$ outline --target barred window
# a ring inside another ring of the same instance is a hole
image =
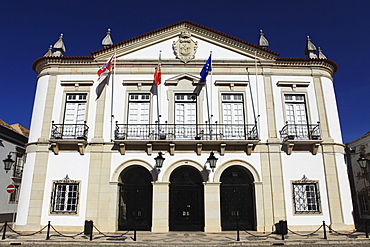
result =
[[[318,186],[317,182],[310,182],[306,181],[308,182],[294,182],[293,185],[293,197],[295,208],[295,213],[313,213],[320,212],[320,200],[318,190]]]
[[[53,202],[52,212],[59,213],[77,213],[78,195],[79,187],[79,183],[69,180],[72,182],[56,182],[54,183]]]

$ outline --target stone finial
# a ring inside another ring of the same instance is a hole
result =
[[[47,54],[46,52],[44,56],[52,56],[53,55],[52,48],[53,50],[52,46],[51,44],[47,52]]]
[[[307,55],[309,59],[310,58],[317,58],[317,57],[316,53],[315,55],[316,49],[315,45],[311,42],[311,40],[309,36],[307,36],[307,41],[305,51],[305,55]]]
[[[103,40],[102,41],[102,46],[105,47],[113,45],[113,41],[112,41],[110,33],[111,31],[111,29],[108,29],[107,33]]]
[[[260,30],[260,36],[258,45],[262,47],[268,48],[269,44],[268,40],[264,37],[264,35],[263,30]]]
[[[53,56],[62,56],[62,54],[66,52],[66,50],[63,40],[63,33],[61,33],[59,38],[57,42],[55,43],[53,47],[55,51],[54,50]]]
[[[327,58],[323,53],[320,47],[318,47],[318,58],[323,59],[327,59]]]

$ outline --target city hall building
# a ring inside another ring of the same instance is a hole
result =
[[[332,77],[338,66],[322,54],[307,37],[305,58],[285,58],[268,49],[268,42],[261,30],[259,44],[253,44],[189,21],[182,21],[113,45],[109,30],[102,43],[103,48],[93,52],[91,56],[64,56],[65,48],[62,36],[46,54],[34,62],[33,69],[38,73],[35,100],[16,225],[17,230],[38,230],[49,222],[60,231],[81,231],[86,220],[92,220],[98,229],[105,232],[114,232],[126,230],[146,230],[154,232],[183,231],[219,232],[240,229],[271,232],[279,220],[287,220],[289,228],[296,231],[316,230],[324,221],[337,231],[353,231],[351,199]]]

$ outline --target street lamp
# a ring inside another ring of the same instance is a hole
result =
[[[367,165],[368,160],[366,158],[362,157],[361,157],[356,161],[359,163],[360,167],[365,169]]]
[[[161,152],[159,152],[157,157],[153,159],[155,159],[156,166],[160,172],[160,168],[162,168],[164,160],[166,159],[162,156],[164,154]]]
[[[12,160],[11,156],[10,152],[7,157],[8,158],[3,160],[4,164],[4,169],[6,172],[7,174],[8,172],[11,168],[15,161],[13,160]]]
[[[213,152],[211,152],[209,157],[207,158],[207,162],[209,163],[212,170],[213,173],[215,166],[216,168],[216,165],[218,158],[215,157]]]
[[[368,192],[366,183],[367,177],[367,169],[368,159],[364,158],[365,157],[360,157],[357,161],[362,169],[363,169],[364,175],[364,187],[366,200],[366,202],[369,197],[369,190]],[[366,238],[370,237],[368,235],[366,220],[367,219],[363,219],[364,221],[365,230],[366,234]],[[364,210],[365,209],[361,210],[364,211]]]

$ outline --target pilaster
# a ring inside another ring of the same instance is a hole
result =
[[[216,182],[218,183],[204,183],[204,196],[205,206],[204,204],[205,210],[205,232],[221,232],[221,218],[220,211],[221,213],[220,202],[220,183]]]
[[[117,231],[117,211],[118,199],[117,195],[118,191],[118,187],[115,183],[110,183],[111,159],[110,147],[102,144],[93,144],[91,147],[90,161],[88,174],[89,174],[88,180],[86,214],[86,220],[93,220],[96,225],[98,226],[100,231]]]
[[[49,77],[47,93],[43,118],[41,132],[40,141],[44,141],[50,139],[50,132],[51,128],[52,116],[54,104],[55,94],[56,88],[57,76],[56,75],[52,75]]]
[[[274,100],[272,84],[270,75],[264,75],[264,80],[266,107],[267,119],[268,139],[276,139],[277,141],[278,136],[277,136],[275,115]]]
[[[326,180],[326,185],[328,200],[329,211],[330,215],[330,219],[333,229],[341,230],[340,227],[344,225],[344,220],[342,207],[340,194],[340,190],[337,171],[336,164],[335,154],[333,145],[329,144],[328,145],[322,144],[323,154],[323,159],[324,169]]]
[[[153,182],[153,193],[152,226],[152,232],[168,232],[169,230],[169,182]]]
[[[324,97],[324,93],[322,85],[321,78],[318,76],[314,76],[313,81],[314,79],[314,85],[318,110],[319,117],[320,127],[323,142],[333,142],[333,140],[330,136],[327,114],[326,113],[327,111]]]

